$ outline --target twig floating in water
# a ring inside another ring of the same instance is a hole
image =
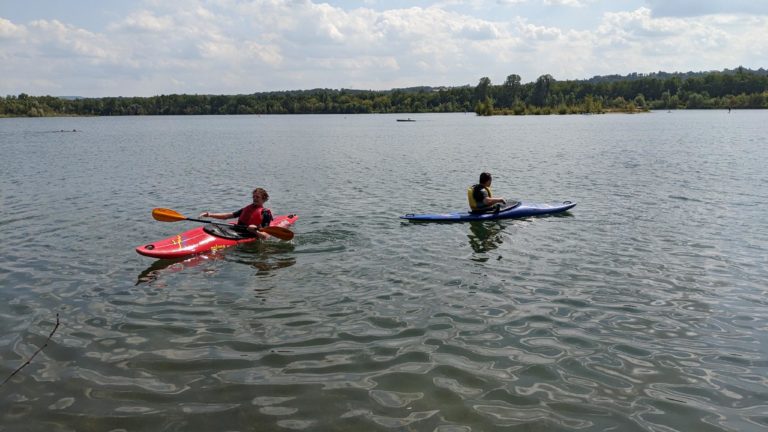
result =
[[[59,315],[57,312],[56,317],[56,324],[43,345],[23,364],[19,367],[4,380],[0,386],[2,386],[25,367],[30,364],[33,359],[46,347],[54,334],[57,330],[59,326]]]

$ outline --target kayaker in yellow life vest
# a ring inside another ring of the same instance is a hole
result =
[[[506,204],[506,200],[502,197],[496,198],[492,197],[491,187],[492,179],[491,173],[486,172],[480,173],[479,183],[468,188],[467,193],[470,208],[472,213],[484,213],[492,211],[499,211],[502,204]]]

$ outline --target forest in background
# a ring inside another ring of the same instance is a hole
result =
[[[442,87],[419,87],[381,91],[340,89],[322,89],[264,92],[240,95],[219,95],[175,94],[146,97],[112,97],[90,98],[43,96],[32,96],[24,93],[0,97],[0,117],[95,116],[148,115],[305,114],[422,113],[453,112],[474,112],[480,115],[534,115],[648,111],[654,109],[768,109],[768,69],[752,70],[740,67],[732,70],[705,72],[637,74],[600,76],[585,80],[557,80],[547,74],[530,83],[522,83],[519,75],[510,74],[502,84],[493,84],[488,77],[481,78],[476,86]]]

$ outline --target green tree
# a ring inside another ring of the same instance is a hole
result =
[[[514,74],[510,74],[507,78],[504,83],[498,98],[499,105],[503,107],[511,107],[519,100],[521,89],[521,76]]]
[[[477,102],[484,101],[491,97],[491,81],[488,77],[484,77],[480,79],[478,84],[475,89],[475,99]]]
[[[480,102],[476,105],[475,112],[480,116],[489,116],[493,115],[493,102],[488,96],[484,101]]]
[[[555,80],[551,75],[547,74],[539,77],[534,86],[530,98],[530,103],[533,105],[542,107],[548,104],[551,88]]]
[[[634,99],[633,101],[635,106],[636,106],[641,109],[645,109],[646,107],[646,100],[643,94],[639,93]]]

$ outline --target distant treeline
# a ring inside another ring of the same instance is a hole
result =
[[[713,72],[674,72],[672,73],[660,71],[647,74],[637,73],[633,73],[626,75],[610,75],[596,76],[585,81],[593,83],[632,80],[637,80],[647,78],[669,79],[675,77],[685,80],[691,78],[701,78]],[[768,70],[761,68],[757,70],[752,70],[741,68],[735,69],[724,69],[721,73],[728,75],[733,75],[739,73],[747,72],[757,74],[763,76],[768,76]]]
[[[739,67],[734,70],[680,74],[659,74],[597,77],[586,80],[557,81],[551,75],[543,75],[534,82],[523,84],[519,75],[509,75],[503,84],[493,85],[488,77],[481,78],[476,86],[448,87],[420,87],[379,91],[322,89],[255,93],[246,95],[197,95],[177,94],[143,97],[65,98],[22,94],[0,98],[0,116],[47,116],[186,115],[257,114],[319,114],[475,112],[479,115],[500,115],[598,113],[609,111],[632,112],[654,109],[683,109],[768,108],[768,71],[761,69],[755,71]]]

